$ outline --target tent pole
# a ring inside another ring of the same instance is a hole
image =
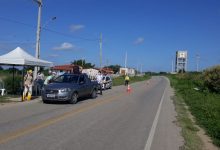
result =
[[[14,82],[14,64],[13,66],[13,86],[12,84],[13,88],[13,94],[15,95]]]

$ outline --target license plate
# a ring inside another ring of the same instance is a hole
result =
[[[54,98],[55,96],[55,94],[47,94],[47,97]]]

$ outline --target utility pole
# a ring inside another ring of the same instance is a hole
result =
[[[196,69],[198,73],[199,71],[199,61],[200,57],[197,53],[196,58]]]
[[[35,56],[38,60],[40,57],[40,39],[41,25],[41,16],[42,4],[42,0],[32,0],[38,4],[38,16],[37,29],[36,44],[36,51]],[[38,70],[38,67],[35,67],[34,75],[34,79],[36,79],[37,74]]]
[[[102,32],[100,35],[100,70],[102,67]]]
[[[173,59],[172,61],[171,64],[172,62],[171,67],[171,73],[175,72],[174,71],[173,67],[174,67],[173,63]]]
[[[126,50],[125,59],[125,68],[127,68],[127,52]]]

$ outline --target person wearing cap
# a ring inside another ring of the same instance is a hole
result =
[[[56,72],[53,72],[49,71],[49,75],[45,80],[44,82],[44,86],[50,83],[52,79],[56,76]]]
[[[26,75],[24,77],[24,87],[23,96],[23,100],[30,100],[32,93],[33,78],[33,74],[32,70],[28,70]]]

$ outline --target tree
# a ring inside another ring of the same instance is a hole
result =
[[[0,66],[0,70],[4,70],[2,66]]]
[[[107,68],[111,68],[114,72],[115,73],[119,72],[119,71],[121,67],[120,65],[112,65],[105,67]]]
[[[82,59],[78,60],[74,60],[73,62],[70,63],[72,64],[82,66],[84,69],[93,68],[95,67],[95,65],[91,63],[88,63],[84,60],[86,59]]]

